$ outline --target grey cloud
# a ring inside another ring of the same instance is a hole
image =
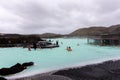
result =
[[[1,0],[0,3],[0,7],[3,7],[6,11],[10,12],[7,14],[14,15],[14,17],[13,21],[9,21],[13,19],[12,18],[11,16],[9,20],[7,17],[6,16],[5,21],[1,19],[0,20],[1,21],[5,22],[6,20],[6,24],[10,24],[13,26],[12,30],[7,30],[6,28],[2,27],[0,27],[2,32],[11,32],[15,30],[16,33],[39,33],[52,32],[65,34],[63,33],[69,33],[79,28],[84,27],[93,26],[95,25],[106,26],[114,24],[119,24],[120,15],[119,17],[120,11],[119,7],[120,1],[118,0],[55,0],[57,1],[53,0],[23,0],[19,1],[13,0]],[[0,24],[2,25],[1,22]],[[12,22],[14,21],[14,23]]]
[[[119,6],[120,2],[119,0],[99,0],[96,2],[98,5],[101,13],[107,13],[105,14],[112,12],[113,12],[120,8],[120,4]]]

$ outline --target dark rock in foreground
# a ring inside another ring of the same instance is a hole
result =
[[[103,63],[95,64],[91,65],[87,65],[83,67],[76,68],[72,68],[65,70],[61,70],[56,72],[56,71],[51,72],[47,73],[39,74],[35,75],[22,78],[16,79],[9,79],[12,80],[120,80],[120,60],[115,61],[109,60],[111,61],[107,61]]]
[[[0,77],[0,80],[8,80],[2,77]]]
[[[61,70],[53,74],[54,75],[60,75],[72,78],[74,80],[120,80],[120,60],[116,60],[118,61],[108,61],[103,63],[91,65],[89,65],[79,68],[65,70]]]
[[[43,76],[39,76],[28,78],[16,79],[14,80],[73,80],[69,78],[64,76],[54,75],[45,75]]]
[[[27,63],[23,63],[22,66],[26,67],[34,65],[34,63],[32,62],[25,62]]]
[[[22,64],[18,63],[13,66],[9,68],[4,68],[0,69],[0,75],[4,75],[3,76],[17,73],[22,71],[28,67],[29,66],[35,65],[34,64],[33,62],[26,62],[28,63],[24,63]]]

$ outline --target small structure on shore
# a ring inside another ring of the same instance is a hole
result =
[[[39,48],[52,48],[59,47],[59,45],[57,44],[52,44],[51,42],[47,41],[38,41],[37,46]]]
[[[87,43],[90,44],[98,45],[103,46],[119,46],[120,44],[120,34],[103,34],[101,35],[91,36],[87,39]]]

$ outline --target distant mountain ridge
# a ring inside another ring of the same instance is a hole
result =
[[[92,27],[86,28],[81,28],[77,30],[76,30],[68,35],[71,36],[88,36],[95,35],[108,34],[120,34],[120,23],[119,25],[115,25],[108,27],[103,27],[99,26],[101,27],[98,26],[94,27],[96,26]]]
[[[85,37],[93,35],[109,34],[120,34],[120,24],[116,25],[113,25],[109,27],[97,26],[90,27],[88,28],[81,28],[76,30],[69,34],[65,35],[52,33],[37,34],[28,34],[30,35],[22,34],[6,34],[0,33],[0,37],[13,37],[14,38],[24,36],[28,37],[31,36],[39,37],[44,38],[54,38],[67,37],[67,36],[70,37],[74,37],[78,36]]]
[[[61,34],[49,33],[46,33],[38,35],[42,38],[53,38],[62,37],[62,35]]]
[[[25,37],[35,37],[48,38],[58,38],[63,36],[60,34],[50,33],[38,34],[6,34],[0,33],[0,37],[3,38],[3,37],[6,38],[12,38]]]

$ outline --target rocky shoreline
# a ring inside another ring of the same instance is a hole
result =
[[[60,75],[68,77],[74,80],[120,80],[120,60],[116,60],[116,61],[111,60],[109,61],[108,61],[101,63],[91,65],[87,65],[83,67],[79,68],[75,68],[66,70],[61,70],[57,72],[56,72],[52,75]]]
[[[10,80],[120,80],[120,60],[111,60],[101,63],[96,64],[88,65],[82,67],[72,68],[65,69],[57,71],[50,72],[36,75],[28,77],[17,79],[7,79]]]

